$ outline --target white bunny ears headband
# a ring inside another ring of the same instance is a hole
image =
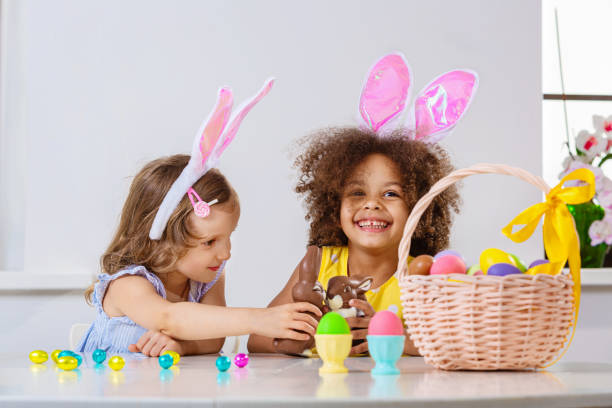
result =
[[[437,77],[420,91],[408,112],[404,125],[411,133],[414,139],[435,144],[449,134],[468,109],[478,87],[478,74],[469,70],[452,70]],[[360,97],[359,109],[361,126],[382,136],[392,131],[397,125],[399,118],[406,108],[411,93],[414,76],[410,67],[401,53],[392,53],[382,57],[370,69]]]
[[[149,238],[153,240],[159,240],[172,213],[176,208],[185,194],[189,196],[197,216],[206,217],[210,211],[209,206],[218,201],[214,200],[208,203],[203,202],[192,187],[208,170],[216,166],[223,151],[233,140],[242,121],[255,104],[259,102],[270,90],[274,81],[271,77],[265,83],[258,93],[242,104],[232,114],[233,95],[231,89],[224,87],[219,90],[216,105],[206,120],[204,120],[195,137],[189,162],[172,186],[164,198],[157,212],[149,232]]]

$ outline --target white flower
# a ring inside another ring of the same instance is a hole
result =
[[[576,147],[578,151],[582,152],[586,156],[591,159],[603,152],[607,150],[608,144],[607,140],[599,133],[591,134],[585,130],[581,130],[576,137]]]
[[[595,246],[603,242],[604,242],[608,245],[612,244],[612,215],[606,213],[606,216],[601,220],[594,221],[589,228],[589,236],[591,240],[591,246]]]
[[[612,137],[612,114],[606,118],[602,116],[598,115],[593,115],[593,123],[596,133],[603,134],[609,137]]]
[[[599,203],[606,211],[607,212],[612,211],[612,192],[608,191],[604,191],[597,194],[597,199]]]

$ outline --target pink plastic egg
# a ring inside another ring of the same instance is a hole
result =
[[[249,356],[246,354],[242,353],[238,353],[235,357],[234,359],[234,363],[238,368],[242,368],[246,366],[248,364],[249,360]]]
[[[520,274],[522,273],[519,268],[513,265],[506,263],[498,263],[490,266],[488,271],[488,275],[495,276],[504,276],[514,274]]]
[[[431,275],[452,274],[454,273],[459,274],[466,274],[466,266],[463,260],[457,256],[451,255],[446,255],[435,260],[431,267],[430,272]]]
[[[401,320],[396,314],[388,310],[384,310],[376,313],[374,315],[371,319],[368,328],[368,334],[371,335],[404,335],[403,326]]]

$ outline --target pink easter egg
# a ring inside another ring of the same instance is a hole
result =
[[[463,260],[457,256],[451,255],[446,255],[435,260],[431,267],[430,272],[431,275],[453,274],[453,273],[464,274],[466,273],[466,266]]]
[[[374,315],[371,319],[368,328],[368,335],[403,335],[404,331],[401,319],[394,313],[388,310],[384,310],[376,313]]]

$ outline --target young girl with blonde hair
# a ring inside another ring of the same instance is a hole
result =
[[[76,349],[82,352],[103,349],[110,353],[140,352],[149,356],[157,356],[169,350],[184,354],[216,353],[220,350],[226,336],[254,334],[300,340],[313,334],[317,323],[306,311],[320,315],[318,308],[308,303],[293,303],[266,309],[226,307],[224,267],[231,254],[231,236],[241,215],[238,196],[224,176],[214,168],[222,152],[232,140],[244,116],[270,89],[273,82],[269,80],[258,94],[232,114],[232,92],[225,87],[220,90],[216,107],[196,134],[191,156],[176,155],[155,160],[146,165],[135,177],[124,205],[119,226],[108,248],[101,258],[101,272],[96,283],[86,291],[86,298],[96,309],[98,315]]]

